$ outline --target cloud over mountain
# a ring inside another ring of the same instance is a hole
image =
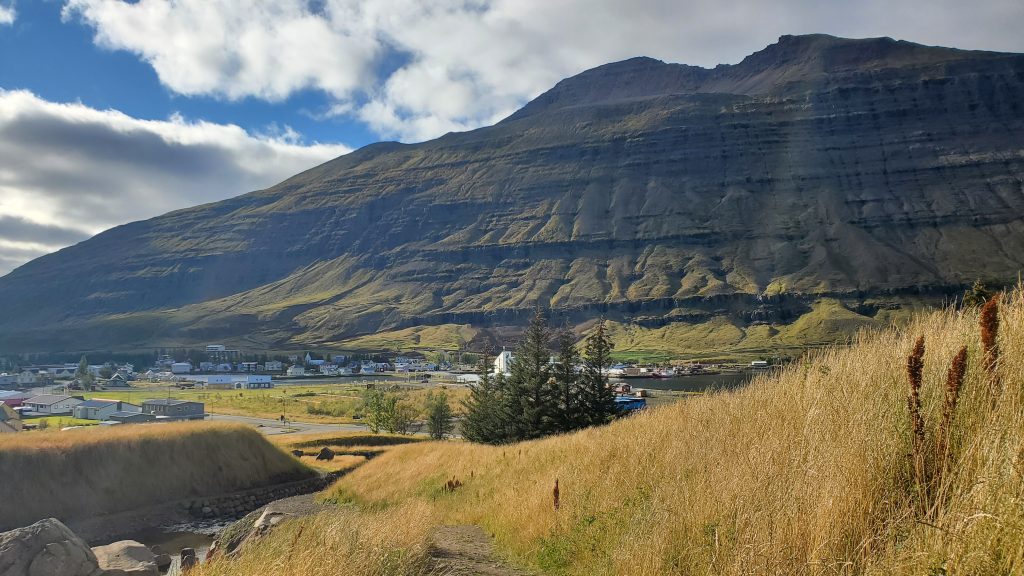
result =
[[[172,210],[221,199],[274,184],[290,175],[350,151],[341,145],[300,145],[288,131],[279,136],[253,135],[237,126],[185,120],[176,116],[166,120],[140,120],[116,111],[92,109],[81,104],[50,103],[27,91],[0,91],[0,215],[0,275],[26,261],[123,222],[154,216]]]
[[[65,18],[80,19],[95,29],[96,42],[107,48],[133,52],[151,65],[165,86],[178,93],[212,95],[230,99],[253,97],[276,101],[303,90],[323,90],[333,102],[326,111],[352,115],[381,135],[414,142],[495,122],[561,78],[602,63],[640,55],[706,66],[732,62],[785,34],[824,32],[846,36],[893,36],[925,43],[1014,51],[1024,50],[1018,26],[1024,17],[1024,5],[1016,0],[984,0],[981,4],[944,0],[863,1],[859,2],[796,0],[769,3],[760,0],[710,1],[639,0],[627,3],[616,0],[321,0],[142,0],[130,3],[119,0],[67,0]]]

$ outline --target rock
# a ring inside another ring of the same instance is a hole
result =
[[[124,540],[103,546],[99,546],[92,549],[98,561],[99,565],[104,571],[104,576],[159,576],[159,570],[154,553],[146,546],[136,541],[130,540]]]
[[[197,565],[198,561],[195,549],[191,548],[183,548],[180,553],[180,569],[183,574]]]
[[[172,563],[172,559],[170,555],[165,553],[159,554],[154,554],[154,561],[156,564],[158,571],[163,572],[167,571]]]
[[[304,452],[300,450],[294,450],[291,452],[293,456],[297,457],[301,457],[304,456]]]
[[[159,545],[155,545],[150,548],[154,556],[154,560],[160,572],[165,572],[170,566],[172,562],[171,556]]]
[[[292,515],[288,513],[275,511],[267,508],[253,526],[252,534],[259,536],[264,534],[278,524]]]
[[[88,545],[57,519],[48,518],[26,527],[0,533],[0,576],[99,576],[103,574],[96,557]]]
[[[327,447],[323,447],[317,455],[316,460],[324,460],[329,461],[333,460],[336,453]]]

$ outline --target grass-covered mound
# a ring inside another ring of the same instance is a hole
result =
[[[105,427],[81,430],[35,432],[0,436],[0,530],[27,524],[51,516],[66,520],[122,511],[198,496],[212,495],[307,477],[313,473],[250,427],[208,423],[175,423]]]
[[[476,523],[493,533],[504,555],[547,574],[715,575],[724,574],[1021,574],[1024,570],[1024,301],[1019,293],[1003,299],[997,338],[983,346],[977,310],[928,314],[905,327],[863,337],[854,346],[826,350],[737,391],[712,394],[653,410],[599,429],[503,447],[471,445],[458,442],[413,444],[393,448],[339,481],[330,496],[345,506],[338,512],[295,523],[266,542],[268,548],[205,568],[204,574],[241,575],[257,558],[268,573],[317,574],[416,574],[423,570],[431,523]],[[907,361],[920,335],[925,344],[920,382],[920,427],[913,433]],[[381,562],[366,562],[351,571],[342,561],[360,550]],[[964,346],[968,356],[962,382],[952,362]],[[553,488],[559,481],[559,509],[554,506]],[[451,478],[462,483],[452,491],[443,488]]]

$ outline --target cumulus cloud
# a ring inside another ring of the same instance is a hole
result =
[[[12,25],[16,18],[16,14],[13,2],[11,4],[7,5],[0,3],[0,25]]]
[[[298,136],[288,127],[274,128],[270,134],[251,135],[239,126],[189,121],[177,116],[158,121],[137,119],[116,111],[92,109],[81,104],[59,104],[46,101],[27,91],[0,91],[0,275],[27,260],[75,242],[117,224],[157,215],[172,210],[221,199],[269,186],[289,176],[350,151],[346,146],[321,144],[299,145]]]
[[[774,41],[779,35],[822,32],[855,37],[887,35],[924,43],[984,49],[1024,51],[1024,4],[1017,0],[985,0],[967,3],[957,0],[785,0],[777,2],[758,0],[631,0],[339,0],[67,0],[65,17],[84,21],[95,29],[97,43],[108,48],[131,51],[152,65],[163,83],[175,92],[237,98],[252,96],[276,101],[303,89],[322,90],[333,100],[324,112],[349,115],[366,123],[380,135],[410,141],[423,140],[448,131],[472,128],[498,120],[564,77],[600,64],[640,55],[703,66],[732,63]]]

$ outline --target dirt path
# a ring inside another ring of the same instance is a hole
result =
[[[528,576],[529,573],[510,566],[495,556],[491,538],[480,527],[473,525],[460,525],[458,526],[440,526],[435,529],[432,539],[430,575],[438,576]]]

